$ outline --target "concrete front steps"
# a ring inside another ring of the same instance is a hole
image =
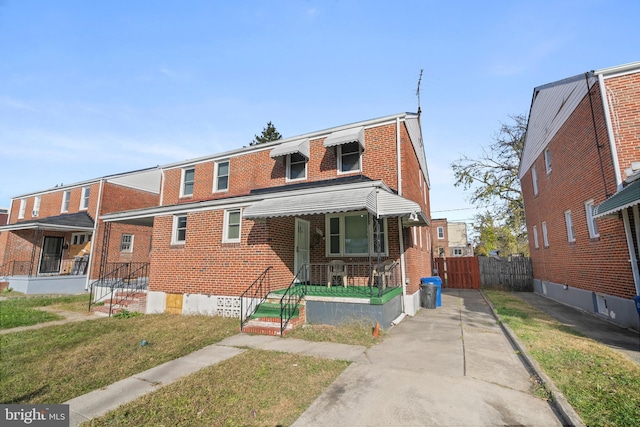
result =
[[[277,295],[268,297],[266,302],[260,305],[256,311],[251,317],[249,321],[242,327],[242,332],[256,334],[277,336],[281,336],[280,329],[281,325],[280,312],[280,300],[281,296]],[[296,327],[303,325],[306,321],[305,305],[303,299],[283,332],[283,335],[289,332]]]
[[[130,294],[126,292],[117,292],[112,299],[104,300],[104,305],[96,305],[92,306],[92,311],[97,314],[107,316],[109,315],[110,305],[113,304],[111,308],[111,314],[117,314],[125,310],[132,312],[146,313],[146,299],[147,295],[145,292],[141,292]]]

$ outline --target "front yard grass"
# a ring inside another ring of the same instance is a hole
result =
[[[10,292],[2,294],[9,299],[0,301],[0,329],[8,329],[21,326],[28,326],[36,324],[56,320],[64,318],[58,315],[37,309],[37,307],[43,307],[47,306],[63,310],[81,312],[87,312],[89,298],[88,294],[58,296],[54,295],[40,296],[27,296],[17,293]]]
[[[0,335],[0,403],[39,403],[56,404],[84,394],[219,341],[238,332],[238,319],[209,316],[186,316],[162,314],[125,318],[106,318]],[[140,344],[143,339],[149,343],[144,346]]]
[[[640,426],[640,366],[610,348],[586,337],[534,308],[510,292],[484,291],[494,305],[498,313],[513,331],[549,377],[588,426]]]
[[[349,362],[332,360],[300,355],[258,350],[249,350],[239,355],[186,377],[155,392],[120,407],[105,416],[86,422],[84,426],[139,426],[143,425],[168,426],[204,426],[291,425],[302,413],[347,366]]]

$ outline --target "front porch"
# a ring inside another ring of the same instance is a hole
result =
[[[79,257],[78,259],[64,260],[59,261],[59,266],[55,272],[43,273],[39,273],[38,265],[32,261],[12,261],[0,266],[0,281],[5,282],[8,288],[27,294],[77,294],[85,291],[87,279],[86,273],[88,264],[88,257]]]

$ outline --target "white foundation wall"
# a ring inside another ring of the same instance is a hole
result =
[[[213,315],[225,317],[239,318],[241,306],[239,297],[196,294],[184,294],[182,304],[182,314],[189,315]],[[147,294],[147,306],[146,313],[151,314],[164,313],[166,310],[166,292],[150,291]],[[243,301],[245,307],[252,302],[249,298]]]
[[[155,314],[164,313],[166,309],[166,292],[151,291],[147,291],[146,314]]]
[[[410,316],[414,316],[418,312],[420,308],[420,290],[411,295],[405,295],[404,300],[404,313]]]

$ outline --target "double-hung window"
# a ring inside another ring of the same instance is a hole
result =
[[[214,192],[228,191],[229,185],[229,167],[230,165],[228,160],[223,161],[215,162],[214,188]]]
[[[590,200],[585,202],[585,206],[586,220],[590,238],[594,239],[599,237],[599,231],[596,219],[594,218],[593,214],[595,207],[594,200]]]
[[[228,209],[230,210],[225,210],[224,220],[223,243],[236,243],[240,242],[241,238],[241,209]]]
[[[533,225],[533,229],[532,232],[534,241],[534,245],[535,249],[538,249],[539,247],[538,234],[536,225]]]
[[[564,212],[564,213],[566,225],[568,242],[576,242],[575,233],[572,217],[572,214],[570,210],[568,210]]]
[[[61,211],[63,213],[65,213],[69,211],[69,206],[71,190],[67,190],[63,192],[62,202]]]
[[[544,247],[548,248],[549,246],[548,234],[546,221],[543,221],[542,224],[542,229],[543,241]]]
[[[440,226],[438,226],[437,229],[437,233],[438,239],[444,239],[444,227]]]
[[[32,217],[38,217],[41,203],[41,196],[35,196],[34,201],[34,203],[32,213]]]
[[[131,234],[122,234],[121,241],[120,251],[123,252],[133,252],[133,248],[134,236]]]
[[[71,244],[74,245],[82,245],[86,243],[91,241],[92,234],[90,233],[73,233],[71,239]]]
[[[549,148],[546,148],[544,151],[545,169],[547,174],[551,173],[552,169],[551,164],[551,154]]]
[[[186,240],[187,222],[187,215],[178,215],[173,217],[172,244],[185,244]]]
[[[18,215],[18,219],[20,219],[24,218],[26,209],[26,199],[21,199],[20,202],[19,210]]]
[[[339,173],[348,173],[361,171],[362,167],[361,164],[361,146],[357,141],[337,146],[338,158],[338,169]]]
[[[90,187],[88,186],[82,188],[82,192],[80,204],[80,210],[87,210],[89,206],[90,194]]]
[[[307,160],[306,157],[299,153],[292,153],[287,155],[287,180],[291,181],[294,180],[299,180],[306,179]]]
[[[538,179],[536,170],[535,165],[534,165],[531,170],[532,181],[533,185],[533,192],[534,196],[537,196],[539,191],[538,188]]]
[[[345,213],[345,214],[326,215],[326,228],[327,232],[326,249],[327,256],[366,256],[380,253],[386,256],[388,247],[387,236],[387,223],[385,219],[379,219],[369,223],[367,213]]]
[[[181,197],[192,196],[193,192],[195,173],[195,168],[191,168],[187,169],[182,169],[182,180],[181,193]]]

